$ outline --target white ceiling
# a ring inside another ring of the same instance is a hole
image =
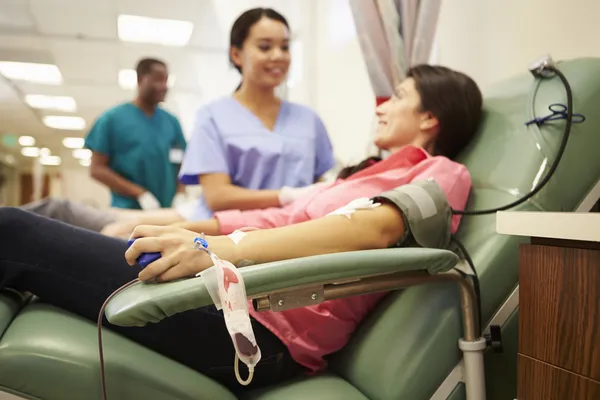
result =
[[[240,80],[236,72],[228,67],[227,54],[228,31],[234,18],[245,9],[255,6],[272,6],[289,17],[295,34],[300,27],[293,19],[303,1],[201,0],[0,0],[0,61],[17,61],[56,64],[62,73],[64,83],[58,86],[43,85],[8,80],[0,75],[0,134],[26,135],[35,137],[39,147],[48,147],[53,154],[62,156],[64,165],[77,165],[77,161],[60,144],[63,137],[84,136],[99,114],[118,103],[132,99],[136,92],[122,89],[118,84],[118,70],[133,69],[140,58],[151,56],[165,60],[172,74],[177,75],[164,106],[179,116],[185,131],[189,136],[195,110],[203,103],[230,92]],[[190,43],[184,47],[172,47],[119,42],[117,35],[117,18],[119,14],[125,14],[190,21],[195,24]],[[22,99],[28,94],[72,96],[77,104],[77,111],[73,114],[30,109]],[[82,131],[61,131],[46,127],[41,121],[43,115],[75,115],[85,119],[88,128]],[[2,149],[5,154],[12,153],[17,162],[23,164],[28,161],[19,155],[20,148]]]

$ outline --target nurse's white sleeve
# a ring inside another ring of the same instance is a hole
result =
[[[199,184],[198,176],[203,174],[214,173],[230,173],[227,159],[226,148],[223,142],[222,137],[210,112],[208,106],[204,106],[197,112],[196,119],[192,136],[187,146],[180,171],[180,181],[185,184]]]

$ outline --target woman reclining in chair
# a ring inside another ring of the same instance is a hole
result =
[[[221,258],[238,265],[244,260],[260,263],[330,253],[401,246],[409,239],[424,247],[446,246],[449,233],[457,229],[460,216],[450,216],[448,207],[464,209],[471,183],[467,168],[451,160],[465,147],[475,133],[481,116],[482,100],[478,87],[469,77],[446,68],[423,65],[412,68],[392,99],[377,108],[379,123],[376,145],[393,153],[382,162],[372,159],[346,171],[348,177],[327,185],[286,208],[248,212],[230,211],[218,214],[215,219],[191,227],[211,234],[228,233],[243,226],[273,229],[251,231],[236,245],[229,236],[206,236],[210,249]],[[0,212],[0,286],[34,293],[44,301],[94,321],[104,300],[117,288],[133,279],[165,281],[192,276],[212,265],[206,253],[193,249],[192,244],[198,233],[177,227],[139,226],[133,231],[137,240],[129,249],[123,241],[53,221],[15,208],[2,208]],[[314,372],[326,367],[324,357],[343,348],[359,323],[386,294],[379,293],[329,301],[318,305],[278,312],[251,312],[254,332],[262,354],[250,387],[275,383],[307,370]],[[225,325],[222,313],[213,306],[177,314],[158,323],[139,328],[110,327],[122,335],[213,378],[234,390],[240,389],[233,372],[235,351]],[[419,208],[431,201],[428,195],[445,198],[438,232],[428,236],[418,235],[407,215],[407,198]],[[382,206],[366,210],[357,210],[348,217],[328,214],[355,199],[371,197]],[[142,270],[135,261],[143,252],[162,252],[162,257]],[[413,195],[420,190],[403,190],[411,185],[421,185],[421,199]]]

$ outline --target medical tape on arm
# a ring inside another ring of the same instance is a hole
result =
[[[245,231],[241,230],[237,230],[228,235],[228,236],[236,245],[239,244],[239,243],[246,235]]]
[[[207,253],[212,258],[213,266],[197,274],[201,276],[217,310],[222,310],[225,320],[226,327],[231,337],[236,353],[234,363],[235,376],[241,385],[248,385],[252,380],[255,367],[261,358],[261,352],[255,338],[249,313],[247,296],[243,277],[235,266],[228,261],[222,260],[208,249],[208,243],[202,238],[195,238],[194,247]],[[239,374],[239,359],[249,368],[249,374],[247,380],[242,380]]]
[[[378,207],[382,204],[378,202],[374,202],[368,198],[359,198],[352,201],[346,205],[326,215],[328,216],[341,215],[345,216],[350,219],[352,214],[358,210],[367,209],[373,209]]]
[[[258,230],[261,228],[250,227],[246,227],[235,231],[228,235],[228,236],[236,245],[240,243],[242,239],[246,236],[246,232],[251,231]],[[243,259],[237,262],[236,267],[241,268],[251,266],[256,264],[256,262],[252,260],[247,259]]]

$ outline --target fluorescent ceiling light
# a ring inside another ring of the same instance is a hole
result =
[[[125,70],[120,70],[118,74],[118,78],[119,86],[124,89],[129,90],[135,88],[137,85],[137,75],[135,70],[127,69],[123,69]]]
[[[0,61],[0,74],[8,79],[13,80],[27,81],[33,83],[55,85],[59,85],[63,82],[61,73],[56,65],[4,61]]]
[[[40,158],[40,162],[42,165],[51,166],[56,166],[60,165],[62,160],[60,156],[45,156]]]
[[[86,124],[84,119],[80,117],[68,116],[43,116],[43,123],[47,126],[54,129],[67,130],[82,130],[85,128]]]
[[[89,167],[91,164],[91,160],[89,159],[80,159],[79,162],[80,165],[85,167]]]
[[[44,109],[61,111],[66,112],[75,112],[77,108],[75,100],[71,97],[65,96],[55,96],[37,95],[34,94],[25,96],[25,101],[30,107],[38,109]]]
[[[124,89],[129,90],[133,89],[137,87],[137,74],[135,70],[131,69],[123,69],[119,71],[118,76],[119,86]],[[168,78],[167,85],[169,88],[173,86],[175,82],[176,77],[174,74],[170,74]]]
[[[11,165],[15,163],[15,159],[13,155],[11,154],[6,154],[4,158],[6,163],[9,163],[7,164]]]
[[[30,136],[20,136],[18,140],[19,145],[26,147],[30,147],[35,145],[36,141],[35,138],[34,138]]]
[[[40,154],[40,149],[36,147],[25,147],[21,149],[21,154],[26,157],[38,157]]]
[[[168,46],[184,46],[189,42],[194,26],[192,22],[186,21],[153,18],[130,15],[118,15],[118,36],[121,41],[140,43],[150,43]]]
[[[85,139],[83,138],[71,137],[67,137],[62,140],[62,144],[67,148],[72,149],[79,149],[83,148],[85,143]]]
[[[73,151],[73,157],[77,158],[78,159],[91,159],[92,155],[92,151],[88,149],[77,149]]]

